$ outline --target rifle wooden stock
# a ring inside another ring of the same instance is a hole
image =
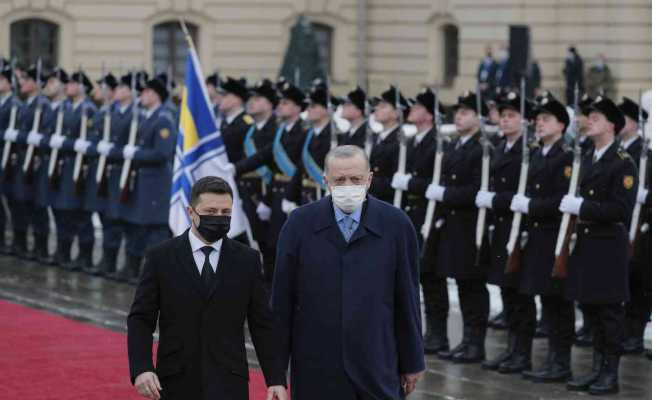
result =
[[[2,154],[1,165],[3,171],[5,171],[9,160],[11,155],[12,143],[14,142],[9,141],[5,141]],[[16,120],[17,116],[17,108],[16,104],[13,104],[10,113],[10,118],[8,127],[5,131],[5,135],[7,131],[15,131]]]
[[[407,150],[406,139],[404,134],[401,129],[400,136],[399,152],[398,167],[398,174],[405,174],[407,158]],[[394,193],[393,205],[398,208],[401,208],[403,191],[397,189]]]
[[[566,279],[568,272],[568,261],[570,254],[570,242],[575,231],[576,217],[565,214],[564,217],[568,216],[568,223],[560,253],[556,255],[555,261],[553,266],[552,275],[553,278],[562,279]]]
[[[508,274],[518,273],[521,269],[522,261],[522,252],[520,246],[516,246],[512,252],[508,256],[506,265],[505,269],[505,273]]]
[[[98,164],[96,173],[96,177],[95,177],[98,189],[98,195],[102,197],[108,196],[108,186],[106,168],[107,160],[107,156],[102,155],[99,157]],[[104,116],[103,134],[102,141],[108,142],[110,138],[111,120],[111,116],[108,108]]]

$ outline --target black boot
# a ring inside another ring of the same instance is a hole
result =
[[[500,374],[512,374],[521,373],[525,371],[529,371],[532,369],[531,358],[533,338],[520,335],[517,335],[513,356],[499,365],[498,370]]]
[[[59,240],[57,244],[57,250],[54,257],[54,263],[61,268],[64,269],[70,264],[71,260],[71,255],[70,257],[72,243],[71,242]]]
[[[504,310],[489,320],[488,325],[490,327],[497,330],[506,330],[507,328],[507,322]]]
[[[589,388],[589,393],[592,395],[598,395],[615,394],[619,392],[619,385],[618,381],[619,377],[619,366],[620,356],[609,355],[605,357],[605,361],[601,372],[597,380]]]
[[[627,320],[625,325],[629,325],[628,333],[623,344],[623,354],[631,355],[636,354],[641,354],[645,351],[644,344],[644,332],[647,321],[643,322],[636,320]]]
[[[534,338],[546,338],[548,337],[549,329],[547,318],[543,314],[541,318],[538,322],[537,325]]]
[[[592,370],[589,375],[570,380],[567,384],[567,389],[573,391],[588,391],[591,386],[597,381],[600,375],[604,365],[605,361],[605,357],[603,353],[600,353],[594,350],[593,357],[593,361]]]
[[[471,330],[471,336],[469,342],[464,351],[454,354],[451,359],[455,363],[465,364],[476,363],[480,363],[485,360],[485,347],[486,329],[486,325],[481,326],[483,327]]]
[[[80,253],[78,258],[81,258],[81,262],[82,270],[87,274],[95,276],[99,276],[101,272],[99,264],[96,266],[93,261],[93,244],[89,245],[86,245],[82,248],[80,245]]]
[[[423,340],[425,354],[436,354],[440,351],[449,351],[449,343],[447,333],[447,322],[445,318],[435,319],[429,316],[426,316],[426,320],[427,324],[426,333]]]
[[[11,246],[6,245],[6,235],[5,228],[3,227],[1,228],[0,229],[0,254],[5,255],[9,255],[13,254]]]
[[[530,381],[537,383],[562,383],[566,382],[572,378],[572,372],[570,366],[570,349],[555,349],[554,356],[549,369],[542,371],[538,374],[533,374]]]
[[[575,338],[574,342],[576,346],[581,347],[591,347],[593,343],[593,339],[592,328],[590,321],[585,317],[584,319],[582,328],[576,332]]]
[[[142,257],[133,257],[132,264],[133,262],[133,274],[131,278],[128,282],[130,285],[134,285],[134,286],[138,284],[140,277],[142,273]]]
[[[117,259],[118,249],[113,249],[105,248],[103,251],[102,261],[98,264],[99,268],[99,275],[105,277],[111,277],[115,274],[117,265]]]
[[[41,264],[46,266],[53,265],[53,258],[50,256],[48,248],[48,238],[47,234],[43,235],[44,234],[36,234],[34,242],[35,246],[34,247],[34,251],[36,256],[36,260]]]
[[[463,336],[461,342],[455,347],[451,349],[442,350],[437,353],[438,358],[445,360],[451,360],[454,355],[465,351],[470,342],[470,331],[469,327],[465,324],[463,330]]]
[[[506,350],[502,352],[497,356],[491,360],[487,360],[482,363],[482,368],[488,370],[498,370],[500,365],[505,362],[511,359],[514,353],[516,345],[516,335],[510,330],[508,333],[507,346]]]
[[[552,368],[556,355],[554,350],[555,349],[549,346],[547,355],[546,360],[540,369],[534,370],[526,370],[522,372],[522,378],[527,380],[531,380],[545,373]]]

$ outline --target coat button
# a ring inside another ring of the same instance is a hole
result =
[[[535,187],[536,190],[539,190],[540,188],[540,184],[536,184]]]
[[[456,180],[456,176],[454,173],[451,177],[452,180]]]
[[[539,226],[538,222],[534,222],[533,226],[536,228]]]
[[[499,217],[499,222],[503,222],[504,218],[503,217]]]
[[[451,213],[451,215],[455,215],[455,210],[452,210]]]
[[[588,192],[590,196],[593,196],[594,194],[594,190],[592,189],[590,190],[588,191],[590,192]]]
[[[506,178],[504,177],[502,177],[501,180],[501,182],[505,183],[506,182]]]
[[[589,233],[589,229],[587,228],[584,229],[584,234],[588,234]]]
[[[380,168],[379,167],[375,167],[374,170],[374,172],[376,172],[380,171]]]

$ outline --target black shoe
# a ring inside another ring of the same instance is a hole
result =
[[[483,369],[490,370],[498,370],[500,365],[510,360],[514,353],[516,342],[516,335],[509,331],[508,340],[508,345],[507,349],[494,358],[489,360],[484,361],[481,365]]]
[[[629,320],[625,323],[629,325],[629,329],[626,330],[628,334],[626,338],[623,343],[623,354],[629,355],[640,354],[645,353],[644,342],[644,333],[647,321]]]
[[[454,355],[462,353],[466,351],[468,344],[463,341],[457,346],[452,349],[448,350],[444,350],[437,352],[437,357],[443,360],[452,360],[452,359]]]
[[[104,249],[102,259],[98,265],[100,270],[99,275],[105,277],[112,277],[115,273],[117,265],[117,257],[118,249]]]
[[[604,365],[598,378],[589,388],[589,393],[592,395],[600,395],[615,394],[619,392],[619,385],[618,381],[619,369],[619,364],[620,356],[606,356]]]
[[[49,255],[48,246],[48,240],[47,235],[35,235],[34,242],[34,252],[36,256],[36,261],[45,266],[53,265],[53,258]]]
[[[541,319],[540,319],[537,325],[534,338],[546,338],[548,337],[549,329],[548,325],[544,318],[543,318]]]
[[[123,268],[113,275],[114,279],[121,282],[132,284],[137,284],[140,272],[140,265],[142,261],[142,258],[130,255],[127,255],[126,263]]]
[[[507,327],[507,322],[504,310],[489,320],[488,325],[490,327],[497,330],[506,330],[508,326]]]
[[[524,370],[521,375],[524,380],[530,380],[542,374],[543,372],[551,369],[555,359],[556,355],[553,349],[549,348],[546,360],[540,369],[534,370]]]
[[[592,372],[588,375],[574,379],[568,381],[567,385],[567,389],[571,391],[588,391],[591,386],[597,381],[600,375],[603,368],[605,362],[605,358],[603,354],[598,352],[594,351],[593,355],[593,359]]]
[[[502,374],[512,374],[523,373],[526,371],[531,371],[532,367],[531,360],[531,356],[528,352],[528,354],[515,353],[512,357],[499,365],[498,372]]]
[[[71,263],[71,259],[70,252],[72,243],[70,242],[59,240],[57,243],[57,249],[54,255],[54,264],[65,270],[67,266]]]
[[[455,363],[464,364],[479,363],[485,360],[485,351],[484,344],[469,344],[464,351],[453,354],[451,360]]]
[[[562,363],[554,362],[548,369],[540,371],[537,373],[533,373],[530,380],[535,383],[563,383],[568,381],[572,379],[572,372],[568,363]]]
[[[436,320],[426,316],[427,329],[423,339],[424,351],[425,354],[436,354],[441,351],[449,351],[449,343],[447,335],[447,321],[443,318],[440,320]]]

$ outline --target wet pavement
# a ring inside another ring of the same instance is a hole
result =
[[[36,263],[20,261],[10,257],[0,256],[0,298],[35,307],[117,331],[126,332],[126,316],[133,297],[134,288],[128,285],[86,275],[82,273],[72,273],[53,267],[44,267]],[[514,376],[508,376],[482,370],[478,365],[457,365],[441,361],[434,357],[427,356],[427,374],[410,400],[505,399],[588,399],[588,395],[567,392],[562,384],[534,384]],[[621,366],[621,391],[619,395],[603,397],[610,399],[652,399],[652,362],[641,356],[629,356],[623,358]],[[573,367],[576,374],[585,374],[590,368],[592,350],[573,348]],[[505,340],[505,333],[490,330],[487,340],[487,352],[489,357],[501,352]],[[457,343],[461,334],[461,319],[456,307],[452,307],[449,328],[453,344]],[[545,340],[535,340],[534,355],[534,365],[541,365],[545,356]],[[249,357],[253,367],[257,366],[252,346],[248,345]],[[652,343],[648,340],[646,344],[649,349]]]

